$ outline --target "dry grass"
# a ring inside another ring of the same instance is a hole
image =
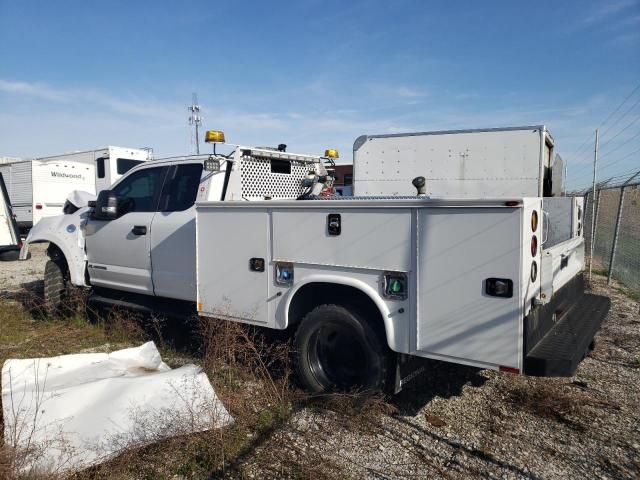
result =
[[[562,388],[549,382],[541,382],[534,388],[524,382],[515,382],[507,385],[507,401],[516,407],[537,417],[560,422],[578,430],[584,430],[583,422],[588,416],[588,408],[592,403],[588,397],[581,393],[579,389],[566,386]]]

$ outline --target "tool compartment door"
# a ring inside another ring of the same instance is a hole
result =
[[[269,253],[270,225],[269,213],[263,209],[251,210],[215,207],[197,206],[196,230],[198,309],[200,314],[210,316],[253,323],[264,324],[268,322],[268,296],[270,277]],[[264,271],[254,271],[250,269],[250,258],[264,259],[265,267]]]
[[[464,363],[481,363],[520,368],[521,337],[520,275],[521,255],[521,208],[427,208],[418,210],[418,256],[416,348],[419,355]],[[494,297],[485,293],[485,282],[489,277],[513,280],[513,296],[509,298]]]

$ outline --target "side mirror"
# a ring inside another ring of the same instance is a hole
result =
[[[112,190],[101,190],[96,200],[92,218],[96,220],[103,220],[108,221],[116,219],[132,210],[133,200],[127,197],[118,196]]]

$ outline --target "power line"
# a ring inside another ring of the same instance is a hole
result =
[[[600,156],[600,158],[603,158],[618,150],[629,143],[636,138],[640,136],[640,131],[633,136],[629,138],[624,142],[618,145],[618,146],[611,150]]]
[[[640,97],[630,108],[611,125],[607,128],[607,130],[601,135],[605,136],[607,132],[608,132],[616,125],[636,107],[640,102]],[[613,139],[609,139],[605,144],[612,140]]]
[[[639,166],[632,169],[622,172],[618,172],[609,177],[608,181],[615,179],[621,178],[625,178],[634,173],[640,170]],[[637,151],[631,152],[627,155],[610,164],[617,163],[635,154],[640,152],[640,147]],[[586,183],[583,179],[582,182],[578,184],[581,186],[576,189],[586,188],[591,186],[591,182]],[[584,174],[581,178],[585,178]]]
[[[619,162],[628,158],[635,154],[640,152],[640,148],[639,148],[634,151],[631,152],[623,157],[619,158],[619,159],[612,162],[607,163],[607,167],[609,167],[614,164],[619,163]]]
[[[600,166],[598,169],[598,173],[604,173],[605,170],[611,166],[620,162],[630,157],[635,154],[640,152],[640,147],[624,156],[619,158],[618,159]],[[591,172],[584,172],[573,179],[574,181],[585,178],[591,175]]]
[[[616,108],[614,111],[609,114],[605,120],[601,122],[597,129],[599,129],[605,125],[622,107],[627,101],[630,98],[640,89],[640,82],[623,100]],[[588,144],[592,138],[590,137],[585,140],[577,150],[574,158],[584,158],[581,153],[584,148],[589,146]],[[636,102],[632,108],[638,103]],[[621,118],[625,117],[623,115]],[[604,131],[603,136],[605,132]]]
[[[615,135],[604,143],[602,146],[603,147],[619,136],[621,134],[640,120],[640,115],[639,115]]]
[[[612,141],[623,133],[632,126],[636,124],[640,120],[640,116],[638,116],[617,133],[611,138],[602,144],[600,148],[601,149],[612,142]],[[627,144],[632,140],[636,138],[640,133],[635,135],[626,141],[600,157],[601,158],[608,155],[614,151],[618,150],[618,149]],[[578,165],[583,168],[589,164],[585,163]],[[640,99],[636,104],[640,103]]]

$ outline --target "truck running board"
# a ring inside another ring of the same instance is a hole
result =
[[[587,355],[595,335],[606,317],[610,307],[610,298],[593,294],[585,294],[577,298],[571,308],[562,315],[543,337],[528,353],[525,357],[523,374],[537,376],[545,376],[566,377],[574,375],[581,360]]]
[[[89,296],[88,303],[89,307],[98,311],[103,310],[119,309],[136,311],[141,314],[180,318],[186,318],[196,315],[195,303],[152,296],[105,289],[97,289]]]

